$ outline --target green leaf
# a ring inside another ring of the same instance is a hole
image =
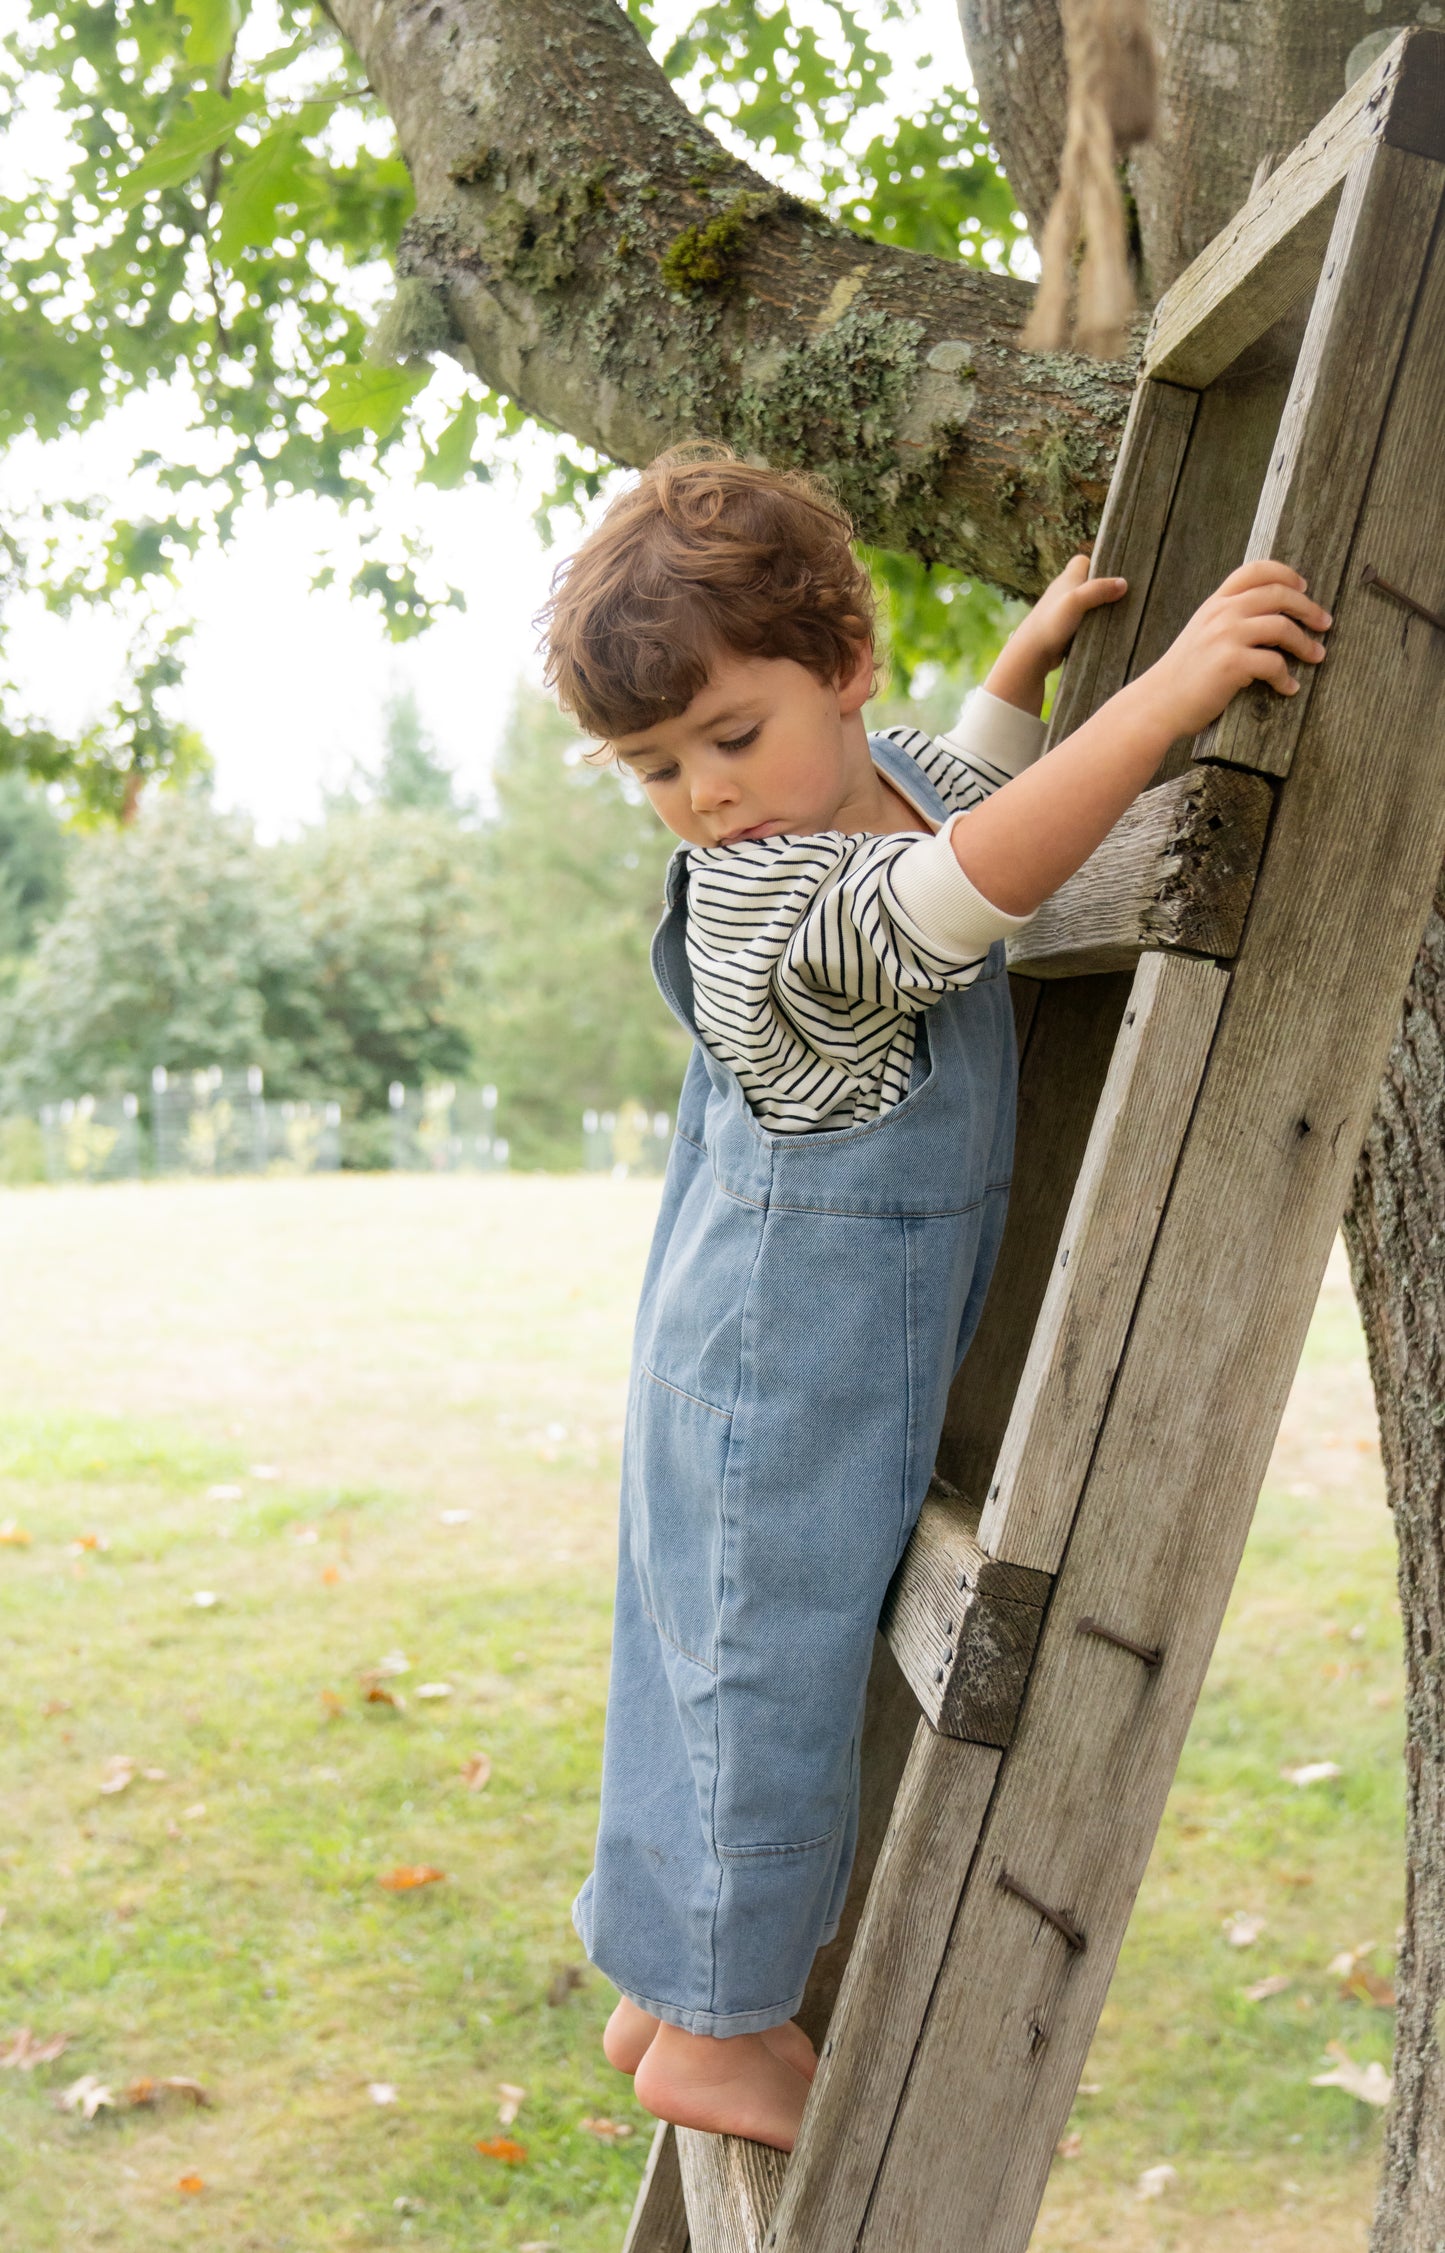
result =
[[[406,408],[432,378],[431,367],[379,366],[363,362],[333,368],[319,403],[332,428],[343,433],[367,429],[382,439],[394,430]]]
[[[184,49],[187,61],[204,66],[219,63],[232,50],[245,10],[240,0],[178,0],[176,13],[189,23]]]
[[[442,432],[434,449],[424,449],[426,465],[419,474],[419,480],[443,490],[453,489],[463,482],[473,464],[471,458],[478,431],[481,403],[477,397],[469,397]]]
[[[194,175],[206,157],[225,145],[254,109],[254,98],[227,98],[210,91],[193,97],[192,114],[177,121],[150,147],[142,161],[121,181],[116,199],[122,208],[129,208],[155,190],[182,185]]]
[[[230,177],[223,200],[223,213],[216,238],[221,257],[230,264],[244,247],[267,247],[276,238],[276,211],[282,203],[300,203],[307,185],[310,162],[299,130],[291,124],[274,128],[239,161]]]

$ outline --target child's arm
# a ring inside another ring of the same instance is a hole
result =
[[[1165,654],[1052,751],[951,826],[950,835],[958,865],[985,900],[1009,914],[1028,916],[1082,865],[1151,778],[1170,742],[1205,726],[1252,680],[1265,680],[1286,696],[1298,690],[1283,651],[1315,664],[1326,654],[1316,635],[1329,627],[1331,615],[1307,597],[1305,580],[1287,566],[1267,560],[1242,565],[1197,611]],[[1047,673],[1060,661],[1084,612],[1126,591],[1120,579],[1087,580],[1087,558],[1079,556],[1056,579],[1007,645],[985,683],[992,694],[1037,714]]]

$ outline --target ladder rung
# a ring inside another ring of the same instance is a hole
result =
[[[1228,960],[1237,950],[1263,846],[1272,802],[1271,784],[1263,777],[1238,768],[1202,763],[1144,793],[1080,870],[1044,904],[1009,949],[1010,969],[1037,978],[1067,977],[1129,968],[1144,951],[1164,948]]]
[[[979,1508],[935,1484],[886,1598],[880,1625],[927,1719],[941,1733],[1000,1748],[1010,1743],[1051,1583],[1048,1573],[1002,1562],[987,1555],[978,1542]]]

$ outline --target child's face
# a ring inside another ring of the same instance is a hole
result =
[[[810,833],[829,829],[872,768],[859,715],[872,685],[872,651],[864,648],[852,675],[840,685],[825,684],[794,660],[723,655],[714,665],[706,683],[682,713],[612,743],[617,756],[642,784],[667,828],[689,843],[706,846],[789,833]]]

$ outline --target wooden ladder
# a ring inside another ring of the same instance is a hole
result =
[[[1290,699],[1252,689],[1196,740],[1174,745],[1160,780],[1021,937],[1011,967],[1021,1055],[1017,1164],[1007,1232],[982,1324],[955,1386],[934,1489],[889,1595],[870,1687],[860,1850],[843,1931],[819,1956],[802,2015],[822,2060],[793,2157],[731,2138],[659,2129],[624,2253],[1019,2253],[1027,2245],[1220,1624],[1445,852],[1445,36],[1417,28],[1399,38],[1170,290],[1155,318],[1095,552],[1095,570],[1127,576],[1129,596],[1085,622],[1062,678],[1053,731],[1065,734],[1167,646],[1194,608],[1240,560],[1273,555],[1300,568],[1335,619],[1327,664]]]

